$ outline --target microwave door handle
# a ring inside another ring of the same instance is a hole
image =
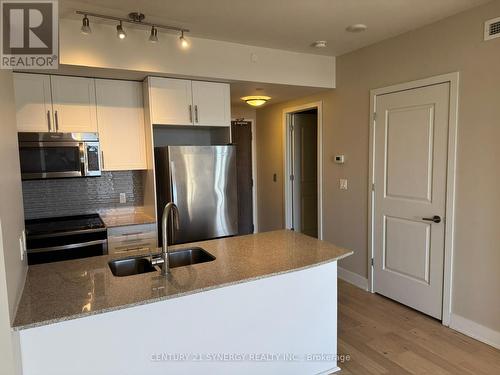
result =
[[[80,153],[81,173],[82,176],[86,176],[88,171],[87,162],[86,152],[85,147],[85,143],[80,143],[79,146]]]

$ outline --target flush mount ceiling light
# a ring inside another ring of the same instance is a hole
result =
[[[353,33],[357,33],[362,32],[367,30],[367,26],[364,24],[355,24],[351,25],[346,28],[346,31]]]
[[[118,26],[117,24],[117,37],[120,39],[124,39],[126,38],[126,34],[124,30],[122,25],[122,21],[121,20]]]
[[[318,40],[313,43],[312,44],[313,47],[318,48],[326,48],[327,46],[327,41],[322,40]]]
[[[158,42],[158,29],[174,32],[178,32],[181,34],[179,39],[182,48],[189,48],[189,43],[183,34],[190,31],[189,29],[168,25],[154,24],[144,21],[145,15],[139,12],[135,12],[129,13],[127,18],[118,17],[88,12],[87,11],[77,10],[75,13],[83,16],[81,31],[85,34],[91,33],[89,17],[107,20],[118,21],[119,23],[116,28],[117,30],[117,37],[120,39],[125,39],[127,35],[123,27],[123,23],[127,23],[150,27],[150,35],[148,39],[152,43]]]
[[[240,99],[244,101],[248,104],[252,106],[258,107],[263,105],[272,98],[268,96],[245,96],[247,97],[243,97]]]
[[[91,33],[90,23],[88,18],[86,14],[82,20],[82,23],[81,32],[86,35]]]

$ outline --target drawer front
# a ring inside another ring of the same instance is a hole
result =
[[[121,226],[108,228],[108,236],[112,237],[116,236],[136,234],[139,234],[147,232],[156,232],[156,224],[152,223],[153,224],[143,224],[137,225]]]
[[[146,232],[140,233],[140,232],[128,234],[124,234],[115,236],[112,236],[108,235],[108,242],[119,242],[136,241],[140,240],[153,239],[157,237],[156,232],[151,231],[153,232]]]
[[[156,250],[156,246],[157,242],[156,239],[151,239],[147,240],[128,241],[120,242],[116,242],[108,243],[108,254],[125,254],[143,250],[148,250],[152,252]]]
[[[156,224],[144,224],[140,225],[136,225],[110,228],[108,230],[108,254],[123,254],[132,253],[136,251],[148,249],[151,251],[155,251],[157,246],[157,239]]]

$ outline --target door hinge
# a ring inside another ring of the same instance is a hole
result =
[[[375,185],[373,182],[371,187],[372,191],[375,191]]]
[[[290,126],[290,130],[293,131],[294,131],[294,124],[291,124]]]
[[[254,185],[254,181],[252,178],[250,181],[250,185],[253,189]]]
[[[375,122],[377,117],[377,113],[375,111],[373,114],[373,122]]]
[[[374,258],[371,258],[371,266],[374,267]]]
[[[294,181],[294,176],[292,173],[290,176],[290,180],[293,181]]]

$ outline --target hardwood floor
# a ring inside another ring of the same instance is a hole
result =
[[[402,375],[411,374],[442,375],[500,375],[500,351],[496,349],[443,326],[436,320],[384,297],[366,292],[339,279],[339,330],[338,351],[339,355],[349,355],[350,359],[343,363],[339,362],[339,367],[343,370],[335,374],[349,375],[392,374]]]

